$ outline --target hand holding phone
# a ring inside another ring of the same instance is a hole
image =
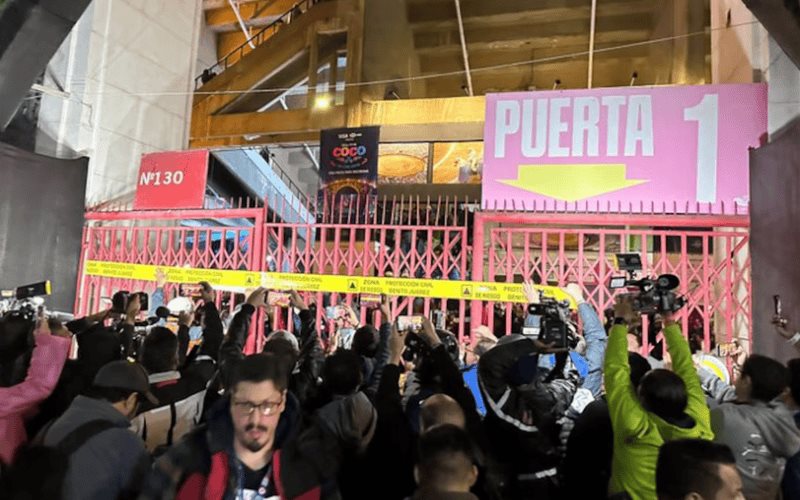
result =
[[[398,332],[412,332],[416,333],[422,330],[423,321],[423,316],[412,316],[405,315],[401,316],[398,316],[396,322]]]
[[[290,297],[288,293],[282,292],[270,291],[267,295],[267,305],[270,307],[276,307],[285,308],[289,306],[290,302]]]
[[[724,357],[731,356],[737,350],[738,346],[737,342],[721,342],[716,345],[715,354],[720,357]]]
[[[375,309],[379,307],[381,303],[381,296],[372,294],[360,294],[360,303],[364,306],[370,309]]]
[[[325,309],[326,315],[327,320],[332,320],[336,319],[336,306],[327,306]]]

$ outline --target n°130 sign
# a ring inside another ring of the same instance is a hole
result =
[[[137,180],[137,185],[133,208],[137,210],[158,209],[179,209],[202,208],[204,203],[209,154],[207,150],[195,150],[191,151],[166,152],[143,155]]]

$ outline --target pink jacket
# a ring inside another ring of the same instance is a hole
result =
[[[22,382],[11,387],[0,387],[0,437],[0,460],[6,464],[11,462],[17,449],[28,440],[24,424],[25,419],[38,404],[49,396],[57,384],[63,367],[67,358],[71,344],[70,340],[52,335],[37,335],[26,379]]]

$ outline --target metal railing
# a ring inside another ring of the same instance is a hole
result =
[[[231,61],[234,55],[239,56],[235,58],[236,62],[244,56],[246,48],[252,46],[256,48],[276,33],[284,26],[289,24],[316,4],[323,0],[300,0],[284,13],[277,19],[259,31],[220,59],[213,65],[207,68],[199,75],[195,79],[195,91],[209,81],[215,76],[225,70],[233,64]]]
[[[311,205],[312,200],[292,179],[280,165],[271,154],[268,147],[262,147],[259,152],[265,160],[269,167],[287,186],[292,194],[302,202],[304,207],[307,207]]]

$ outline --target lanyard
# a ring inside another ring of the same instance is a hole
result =
[[[256,496],[252,500],[264,500],[266,496],[268,488],[269,488],[272,471],[272,462],[270,462],[266,472],[256,492]],[[243,486],[244,478],[244,474],[243,465],[239,461],[238,466],[240,479],[237,491],[237,500],[244,500],[244,490]]]

